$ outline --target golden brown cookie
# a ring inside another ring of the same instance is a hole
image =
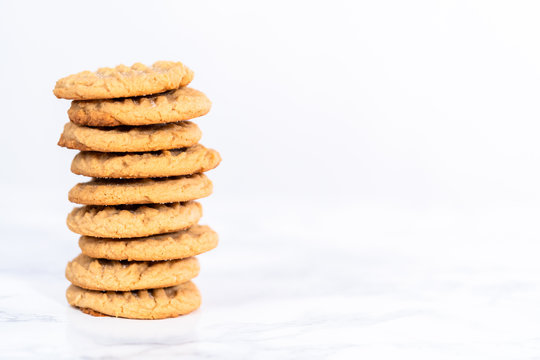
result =
[[[188,148],[145,153],[116,153],[82,152],[76,155],[71,164],[71,171],[76,174],[100,178],[137,178],[164,177],[186,175],[208,171],[218,166],[221,160],[219,153],[214,150],[205,148],[203,145],[198,144]]]
[[[99,238],[86,236],[82,236],[79,240],[79,246],[83,253],[91,257],[108,259],[113,260],[130,260],[145,261],[178,259],[195,256],[213,249],[218,245],[218,235],[210,227],[201,225],[194,225],[188,229],[177,232],[140,238],[126,239],[121,239]]]
[[[171,287],[158,289],[118,292],[109,291],[107,292],[83,289],[74,285],[70,285],[66,292],[66,297],[69,304],[76,307],[87,310],[91,310],[97,314],[103,314],[111,316],[136,319],[160,319],[174,317],[189,313],[199,308],[201,301],[201,297],[199,291],[193,282],[190,281],[185,283]]]
[[[164,61],[157,61],[150,67],[137,62],[130,67],[124,65],[120,65],[113,68],[100,68],[95,72],[85,71],[65,77],[57,81],[53,93],[59,98],[79,100],[106,99],[149,95],[180,88],[189,84],[193,78],[193,72],[180,62]]]
[[[77,125],[71,122],[67,123],[58,143],[59,146],[85,151],[112,152],[138,152],[164,150],[180,148],[193,146],[198,143],[202,135],[201,131],[197,125],[188,121],[159,125],[153,125],[133,127],[123,126],[108,128],[95,128]]]
[[[198,202],[191,201],[183,203],[112,206],[85,206],[74,208],[67,218],[67,225],[70,230],[78,234],[97,237],[120,238],[141,237],[183,230],[197,223],[202,215],[202,207]]]
[[[200,270],[198,260],[194,257],[184,259],[165,261],[135,261],[129,262],[112,260],[96,259],[83,254],[80,254],[67,265],[65,273],[67,279],[72,283],[82,288],[93,290],[120,291],[127,291],[143,289],[150,289],[168,287],[180,284],[190,280],[197,276]]]
[[[163,93],[141,97],[101,100],[73,101],[68,111],[68,115],[71,121],[80,125],[95,126],[109,126],[130,125],[135,126],[176,122],[191,119],[205,115],[210,111],[211,103],[204,93],[191,88],[185,87]]]
[[[203,198],[210,195],[212,192],[213,185],[206,175],[202,174],[195,174],[178,177],[162,178],[134,179],[94,179],[88,182],[76,184],[70,191],[68,196],[70,201],[76,203],[86,205],[111,205],[134,204],[164,203],[181,202]]]

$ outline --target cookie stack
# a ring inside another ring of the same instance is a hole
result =
[[[212,194],[212,183],[203,173],[218,166],[221,160],[218,153],[199,144],[201,132],[197,125],[187,120],[204,115],[210,110],[211,102],[202,92],[186,87],[193,78],[193,72],[180,62],[159,61],[150,67],[137,63],[130,67],[102,68],[95,72],[86,71],[63,78],[56,83],[54,94],[59,98],[74,100],[68,112],[70,122],[66,124],[58,145],[79,151],[71,165],[72,173],[92,177],[88,182],[78,184],[69,191],[69,200],[83,206],[77,207],[68,215],[67,224],[70,230],[81,235],[79,243],[82,253],[70,262],[66,269],[66,277],[72,284],[66,292],[68,303],[90,314],[142,319],[155,319],[179,316],[197,309],[202,301],[199,292],[191,280],[199,274],[199,262],[194,256],[217,247],[218,235],[207,226],[197,225],[203,210],[196,200]]]

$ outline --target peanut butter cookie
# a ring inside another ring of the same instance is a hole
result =
[[[199,291],[193,282],[189,281],[172,287],[146,290],[119,292],[110,291],[106,292],[83,289],[74,285],[70,285],[66,292],[66,297],[69,304],[79,308],[84,311],[94,314],[103,314],[111,316],[136,319],[159,319],[175,317],[189,313],[199,308],[201,301],[201,297]]]
[[[195,118],[205,115],[210,111],[211,103],[204,93],[191,88],[185,87],[159,94],[141,97],[100,100],[73,101],[68,111],[68,115],[71,121],[80,125],[95,126],[109,126],[130,125],[135,126],[176,122]]]
[[[183,283],[192,279],[198,275],[200,269],[198,260],[194,257],[184,259],[165,261],[136,261],[128,262],[112,260],[97,259],[81,254],[67,264],[65,274],[67,279],[73,284],[83,288],[92,290],[123,291],[169,287]]]
[[[71,75],[58,80],[53,91],[57,98],[79,100],[106,99],[147,95],[159,93],[170,90],[177,89],[190,83],[194,75],[192,71],[180,62],[164,61],[157,61],[150,67],[137,62],[130,67],[124,65],[120,65],[113,68],[100,68],[96,72],[86,71]]]
[[[201,225],[194,225],[188,229],[177,232],[140,238],[124,239],[99,238],[87,236],[82,236],[79,240],[79,246],[84,254],[94,258],[99,258],[115,260],[123,260],[150,261],[178,259],[195,256],[213,249],[218,245],[218,235],[210,227]]]
[[[206,148],[198,143],[197,145],[187,148],[144,153],[116,153],[82,152],[76,155],[71,164],[71,171],[76,174],[101,178],[137,178],[164,177],[186,175],[198,173],[210,170],[218,166],[221,160],[219,153],[214,150]]]
[[[114,206],[84,206],[73,209],[67,218],[67,225],[70,230],[81,235],[110,238],[122,238],[141,237],[183,230],[197,223],[202,215],[202,207],[198,202],[191,201],[182,203]]]
[[[70,122],[65,124],[63,133],[61,135],[58,145],[63,147],[85,151],[112,152],[139,152],[165,150],[188,147],[192,146],[198,143],[202,135],[201,131],[197,125],[188,121],[159,125],[137,126],[138,127],[123,126],[107,128],[97,128],[82,126]]]
[[[211,181],[203,174],[196,174],[178,177],[162,178],[132,179],[94,179],[88,182],[76,184],[70,191],[68,196],[70,201],[76,203],[86,205],[111,205],[134,204],[164,203],[181,202],[203,198],[211,194],[213,186]]]

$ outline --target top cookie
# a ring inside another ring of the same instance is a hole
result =
[[[80,100],[106,99],[147,95],[154,94],[182,87],[190,83],[194,75],[192,71],[180,62],[164,61],[157,61],[150,67],[137,62],[130,67],[124,65],[120,65],[114,68],[100,68],[96,72],[86,71],[71,75],[58,80],[53,91],[57,98]]]

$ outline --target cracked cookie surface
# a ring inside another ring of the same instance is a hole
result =
[[[110,152],[139,152],[165,150],[188,147],[192,146],[198,143],[202,135],[201,131],[197,125],[188,121],[159,125],[152,125],[132,127],[130,126],[123,126],[107,128],[100,128],[81,126],[71,122],[65,124],[63,132],[58,142],[58,146],[85,151]]]
[[[100,100],[73,101],[68,111],[68,115],[71,121],[80,125],[95,126],[112,126],[127,125],[136,126],[177,122],[196,118],[207,114],[211,108],[211,101],[200,91],[185,87],[158,94],[141,97]]]
[[[83,151],[76,155],[71,164],[71,171],[76,174],[100,178],[138,178],[165,177],[187,175],[208,171],[218,166],[221,160],[220,154],[216,151],[198,144],[189,148],[143,153],[111,153],[89,152]]]
[[[180,284],[190,280],[197,276],[200,270],[198,260],[194,257],[165,261],[134,261],[130,262],[92,258],[81,253],[67,265],[65,272],[66,278],[75,285],[85,289],[107,291],[127,291],[168,287]]]
[[[91,181],[75,185],[69,192],[68,198],[72,202],[85,205],[107,205],[140,204],[160,203],[183,202],[203,198],[208,196],[212,193],[213,185],[206,175],[202,174],[196,174],[178,177],[162,178],[132,179],[92,179]]]
[[[122,238],[141,237],[184,230],[197,223],[202,215],[202,207],[198,202],[190,201],[183,203],[113,206],[84,206],[74,208],[67,217],[67,225],[70,230],[78,234],[96,237],[115,238]]]
[[[83,310],[90,310],[99,314],[104,314],[110,316],[137,319],[160,319],[180,316],[191,312],[199,308],[201,301],[201,297],[199,291],[193,282],[189,281],[172,287],[147,290],[120,292],[107,291],[107,292],[83,289],[74,285],[70,285],[66,292],[66,297],[69,304]]]
[[[101,68],[94,72],[90,71],[84,71],[64,77],[57,81],[53,92],[57,98],[80,100],[107,99],[140,96],[154,94],[180,88],[189,84],[193,78],[194,72],[180,62],[166,61],[157,61],[151,67],[137,62],[131,66],[120,65],[113,68]]]
[[[121,239],[99,238],[86,236],[82,236],[79,240],[79,246],[83,253],[91,257],[115,260],[130,260],[145,261],[178,259],[195,256],[214,249],[218,244],[218,234],[212,230],[209,226],[201,225],[194,225],[188,229],[172,233],[139,238],[127,239]]]

